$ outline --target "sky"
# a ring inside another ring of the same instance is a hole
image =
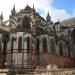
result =
[[[4,19],[4,20],[8,20],[9,18],[10,13],[11,15],[11,11],[15,3],[16,10],[17,12],[21,10],[19,9],[24,9],[25,8],[27,4],[31,7],[33,7],[33,3],[34,4],[36,11],[40,13],[39,14],[43,17],[46,18],[46,16],[48,12],[49,11],[52,21],[56,22],[57,21],[59,20],[62,21],[66,19],[68,19],[74,17],[75,17],[75,0],[0,0],[0,14],[3,13]]]

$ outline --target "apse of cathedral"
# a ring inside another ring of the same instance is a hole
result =
[[[33,8],[32,8],[28,5],[23,9],[22,9],[18,12],[16,12],[15,5],[11,11],[11,15],[9,16],[9,20],[5,21],[3,21],[3,16],[1,13],[0,20],[0,68],[32,68],[36,68],[37,66],[41,66],[45,69],[48,64],[54,64],[58,66],[56,67],[62,68],[71,67],[75,67],[75,55],[74,38],[75,40],[74,36],[75,34],[72,32],[74,32],[74,28],[73,25],[68,25],[64,24],[59,21],[55,23],[51,21],[51,17],[48,12],[46,19],[45,19],[42,17],[40,15],[36,10],[33,4]]]

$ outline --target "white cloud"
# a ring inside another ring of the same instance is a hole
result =
[[[75,16],[75,7],[73,10],[73,16]]]
[[[52,7],[47,7],[42,11],[44,12],[40,14],[42,15],[45,19],[48,12],[48,9],[52,19],[52,21],[55,21],[53,22],[58,21],[58,19],[61,21],[72,17],[73,16],[75,15],[69,13],[64,9],[60,9],[54,8],[51,6]]]
[[[45,8],[50,7],[53,1],[54,0],[32,0],[34,3],[37,9],[38,8]]]
[[[33,3],[35,6],[37,12],[38,9],[42,10],[40,9],[43,9],[43,13],[45,9],[49,7],[50,7],[51,4],[53,0],[46,0],[48,1],[44,0],[45,1],[41,0],[0,0],[0,14],[3,10],[4,18],[5,20],[9,18],[9,14],[11,13],[11,10],[13,7],[15,3],[16,9],[18,12],[19,10],[24,8],[27,4],[28,2],[28,5],[32,7]]]
[[[41,3],[39,9],[43,9],[44,8],[44,10],[42,10],[42,13],[40,13],[45,19],[48,12],[48,10],[49,10],[52,20],[52,21],[56,22],[54,21],[58,21],[59,18],[60,21],[73,17],[75,17],[75,9],[73,9],[73,13],[70,13],[65,10],[65,8],[63,9],[54,8],[52,5],[53,0],[51,0],[51,2],[49,3],[44,2],[47,3],[43,5],[45,6],[43,6]],[[50,0],[49,0],[49,1],[50,1]]]
[[[71,17],[70,17],[75,16],[75,8],[72,14],[68,13],[65,9],[57,9],[57,8],[55,8],[52,6],[53,0],[0,0],[0,14],[3,10],[4,18],[5,20],[9,18],[9,15],[11,13],[11,10],[14,5],[14,3],[16,5],[16,10],[19,11],[20,9],[23,9],[27,5],[27,2],[29,6],[33,7],[32,6],[34,4],[36,9],[36,11],[41,11],[41,12],[39,12],[45,18],[49,9],[49,11],[53,21],[57,21],[59,19],[60,21]],[[41,13],[42,12],[42,13]]]
[[[71,17],[71,13],[70,15],[66,10],[62,9],[63,10],[57,9],[55,9],[51,12],[52,18],[54,21],[58,21],[58,19],[61,21],[65,19],[67,19]]]
[[[13,7],[15,3],[16,9],[18,12],[19,10],[24,8],[27,4],[27,2],[30,6],[31,4],[31,0],[22,0],[24,1],[20,0],[0,0],[0,13],[3,11],[4,18],[5,20],[9,18],[9,14],[11,13],[11,10]]]

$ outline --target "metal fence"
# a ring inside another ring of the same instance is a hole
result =
[[[38,66],[42,69],[46,69],[47,67],[47,65],[52,64],[58,65],[56,66],[59,68],[71,68],[75,67],[75,59],[69,58],[70,57],[61,56],[56,54],[52,54],[47,52],[41,52],[38,54],[35,53],[37,52],[33,52],[36,50],[30,50],[30,51],[28,54],[26,51],[26,49],[25,49],[20,52],[19,53],[17,49],[16,49],[12,52],[8,51],[6,54],[6,62],[4,64],[6,69],[7,68],[23,68],[34,69]],[[2,57],[2,59],[1,62],[3,59]]]

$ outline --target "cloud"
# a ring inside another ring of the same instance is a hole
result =
[[[74,9],[72,14],[67,12],[65,9],[60,9],[53,7],[52,3],[53,3],[54,0],[0,0],[0,14],[3,10],[4,18],[5,20],[9,18],[9,14],[11,14],[11,10],[13,7],[15,3],[16,7],[16,10],[19,11],[21,9],[25,8],[25,7],[27,4],[28,2],[28,5],[32,7],[34,3],[34,7],[35,6],[37,12],[39,12],[41,16],[43,16],[45,19],[48,12],[48,9],[52,18],[52,22],[53,20],[54,22],[58,20],[59,19],[61,21],[65,19],[67,19],[71,17],[75,16],[75,9]]]
[[[19,10],[24,8],[27,4],[28,2],[30,6],[31,4],[31,0],[0,0],[0,13],[3,11],[4,18],[5,20],[9,18],[9,14],[11,14],[11,9],[13,8],[14,4],[15,4],[17,12],[18,10],[19,12]]]
[[[50,7],[53,1],[54,0],[43,0],[45,1],[41,0],[32,0],[34,3],[37,9],[38,8],[45,8]]]
[[[73,10],[73,16],[75,16],[75,7]]]
[[[54,21],[58,21],[58,19],[61,21],[67,19],[71,17],[71,13],[70,15],[65,9],[55,9],[51,12],[52,20]]]
[[[72,13],[69,13],[66,9],[65,11],[65,7],[64,9],[59,9],[52,6],[53,0],[48,0],[51,2],[47,3],[48,2],[45,0],[46,2],[45,3],[47,4],[41,5],[43,4],[40,4],[39,9],[41,10],[40,15],[44,17],[45,19],[48,12],[49,9],[49,11],[53,22],[54,20],[54,22],[58,21],[58,18],[61,22],[62,21],[66,19],[68,19],[72,17],[75,17],[75,10],[74,8]],[[41,0],[39,0],[39,1],[40,1]],[[38,9],[38,11],[39,11],[39,10]]]
[[[32,7],[34,3],[36,10],[36,11],[41,10],[39,11],[43,10],[43,12],[41,13],[45,14],[44,11],[46,8],[50,7],[50,5],[51,5],[53,0],[46,0],[48,1],[44,0],[45,1],[41,0],[5,0],[7,1],[3,0],[0,0],[0,14],[3,10],[4,18],[5,20],[9,18],[9,14],[11,14],[11,10],[13,7],[15,3],[16,7],[16,10],[19,11],[19,10],[24,8],[27,4],[28,2],[28,5]]]
[[[68,19],[75,16],[75,9],[73,9],[73,13],[69,13],[66,9],[65,11],[65,7],[64,9],[60,9],[53,7],[52,3],[53,3],[54,0],[43,0],[45,1],[41,0],[36,0],[38,1],[33,0],[36,7],[37,11],[39,11],[40,15],[44,17],[45,19],[48,12],[49,11],[53,22],[54,20],[54,22],[58,21],[58,19],[61,21],[67,19]]]

